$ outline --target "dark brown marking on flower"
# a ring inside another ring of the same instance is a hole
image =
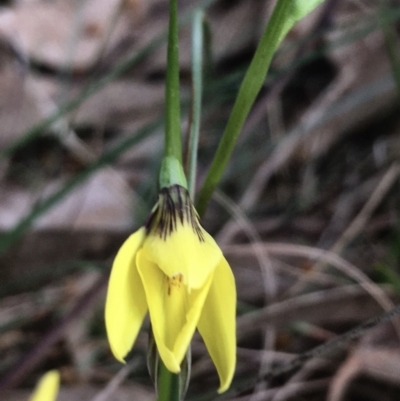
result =
[[[170,296],[172,291],[172,288],[177,288],[178,290],[181,286],[183,281],[183,275],[180,273],[179,273],[174,276],[170,277],[166,277],[167,283],[167,292],[168,296]]]
[[[187,205],[184,205],[183,200],[181,195],[185,196],[185,194],[181,194],[180,191],[181,193],[180,189],[184,189],[183,190],[185,189],[181,187],[177,187],[179,195],[177,201],[178,199],[177,211],[179,215],[179,217],[182,223],[183,223],[184,219],[184,207]],[[187,197],[190,201],[189,195],[190,194],[187,194]]]
[[[201,242],[204,242],[204,236],[202,231],[197,213],[195,210],[188,192],[185,188],[178,185],[160,189],[158,203],[146,224],[147,233],[155,232],[164,240],[176,230],[179,222],[183,225],[189,224]]]

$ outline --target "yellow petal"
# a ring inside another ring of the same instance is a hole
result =
[[[222,257],[221,261],[215,270],[213,281],[204,304],[203,309],[198,325],[198,329],[205,343],[209,353],[216,367],[220,380],[220,386],[218,392],[221,393],[227,390],[232,380],[235,368],[236,360],[236,290],[234,277],[227,261]]]
[[[41,379],[38,383],[35,389],[33,394],[29,400],[30,401],[55,401],[58,393],[60,379],[59,374],[57,370],[53,370],[46,373]]]
[[[141,228],[127,239],[120,249],[114,261],[109,282],[105,310],[105,318],[107,333],[111,349],[116,359],[124,363],[124,358],[131,349],[141,326],[145,315],[147,311],[147,305],[144,290],[137,269],[135,260],[137,252],[143,241],[145,234],[145,229]]]
[[[222,252],[214,240],[205,230],[201,228],[202,240],[200,240],[190,224],[185,222],[184,224],[179,222],[175,230],[169,235],[165,239],[160,237],[157,232],[153,232],[146,237],[142,248],[146,258],[154,263],[170,278],[182,273],[184,282],[190,289],[198,289],[204,286],[212,271],[214,270],[222,256]]]
[[[180,365],[189,346],[198,322],[204,302],[211,284],[213,276],[212,274],[201,289],[193,290],[189,293],[187,287],[183,282],[183,278],[179,275],[172,278],[167,277],[161,269],[155,264],[147,260],[144,251],[140,250],[137,256],[137,264],[142,280],[148,302],[151,323],[154,336],[160,356],[168,370],[175,373],[180,372]]]

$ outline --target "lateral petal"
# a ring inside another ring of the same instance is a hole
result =
[[[175,230],[165,239],[154,233],[149,234],[144,241],[143,248],[147,258],[154,263],[170,278],[182,273],[184,282],[190,289],[198,289],[204,286],[212,271],[214,270],[222,256],[222,253],[215,241],[205,230],[201,228],[201,240],[190,224],[187,223],[183,224],[179,222]]]
[[[108,288],[105,309],[105,320],[107,333],[111,349],[116,359],[125,364],[124,358],[131,349],[142,324],[145,315],[147,311],[147,304],[145,294],[137,268],[135,258],[138,250],[142,244],[145,236],[145,228],[140,228],[126,240],[118,252],[114,261],[111,272]]]
[[[203,286],[197,290],[193,290],[189,293],[187,293],[187,298],[185,322],[181,328],[178,335],[175,340],[173,352],[177,357],[178,360],[182,361],[190,344],[202,312],[203,307],[213,280],[214,272],[212,272]]]
[[[220,386],[218,392],[221,393],[227,390],[232,380],[236,363],[236,290],[234,276],[226,259],[223,256],[214,273],[214,278],[204,304],[203,309],[198,325],[198,329],[203,339],[216,368],[220,379]]]
[[[138,253],[137,258],[137,262],[139,273],[142,279],[148,302],[151,323],[154,336],[160,356],[168,370],[177,374],[180,370],[180,365],[188,348],[196,328],[207,293],[212,281],[212,274],[208,279],[204,287],[198,290],[193,290],[189,293],[187,287],[184,283],[181,274],[171,278],[167,277],[161,269],[155,264],[147,259],[147,255],[142,248]]]

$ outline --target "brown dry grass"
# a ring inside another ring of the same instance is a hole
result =
[[[234,270],[238,288],[238,365],[232,390],[226,397],[233,400],[398,401],[400,392],[399,321],[379,325],[351,344],[309,361],[287,376],[264,381],[265,376],[288,364],[304,352],[391,308],[399,300],[399,182],[400,118],[395,77],[400,75],[399,31],[400,10],[397,2],[370,0],[329,1],[299,24],[290,34],[273,63],[271,73],[246,124],[225,177],[205,217],[204,226],[217,238]],[[38,377],[47,369],[58,368],[62,376],[61,400],[153,400],[153,391],[145,367],[147,325],[139,336],[128,367],[122,367],[112,359],[106,340],[103,319],[104,291],[111,261],[124,238],[142,223],[155,198],[157,170],[162,147],[161,129],[157,129],[105,168],[97,169],[83,183],[36,220],[26,233],[0,255],[0,398],[6,401],[26,399]],[[52,113],[89,83],[97,81],[124,57],[137,51],[166,29],[167,2],[159,0],[90,0],[86,2],[27,0],[10,0],[0,12],[0,152],[19,142],[25,131]],[[34,140],[20,146],[0,162],[0,229],[4,236],[37,204],[119,141],[162,115],[164,101],[165,45],[160,46],[139,63],[50,126]],[[199,182],[203,179],[227,118],[242,75],[271,10],[272,2],[255,0],[219,1],[207,11],[212,37],[212,63],[205,87],[199,162]],[[217,376],[199,338],[193,341],[193,368],[188,400],[212,399],[216,397]],[[190,28],[183,28],[181,38],[182,97],[185,105],[190,97]],[[391,7],[388,27],[379,18],[382,7]],[[180,3],[182,14],[199,2],[193,0]],[[189,122],[184,113],[183,127]]]

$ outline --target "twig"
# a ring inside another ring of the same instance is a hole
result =
[[[377,187],[363,207],[342,235],[333,246],[331,249],[332,252],[341,254],[343,250],[356,236],[360,234],[373,213],[385,197],[396,181],[400,173],[400,166],[396,161],[384,175]]]
[[[220,191],[216,190],[214,194],[215,199],[223,206],[228,209],[231,214],[239,224],[248,236],[251,242],[251,246],[256,256],[261,269],[267,304],[274,300],[277,294],[277,284],[271,261],[266,250],[263,247],[261,239],[257,232],[240,207]],[[271,327],[267,327],[265,331],[264,342],[264,349],[267,350],[274,348],[276,337],[276,331]],[[263,376],[270,368],[271,364],[269,358],[262,358],[258,374],[259,376]]]
[[[303,353],[296,357],[289,363],[276,367],[265,375],[263,379],[271,386],[278,380],[281,379],[302,367],[305,363],[314,358],[325,356],[347,345],[352,341],[362,336],[368,330],[381,324],[389,321],[394,317],[400,314],[400,304],[389,311],[367,320],[349,331],[321,345],[316,347],[309,351]],[[254,387],[257,383],[257,379],[252,379],[242,387],[236,389],[235,393],[237,394]]]
[[[301,354],[288,364],[277,368],[270,372],[265,376],[265,380],[270,381],[282,375],[287,374],[299,368],[311,359],[332,353],[334,351],[347,345],[352,341],[362,336],[365,332],[374,327],[389,321],[396,316],[400,314],[400,304],[389,311],[367,320],[354,328],[343,334],[334,338],[323,344]]]
[[[388,310],[393,307],[393,304],[384,292],[358,268],[341,257],[338,254],[313,247],[301,245],[278,243],[267,243],[263,245],[267,252],[273,255],[300,256],[315,259],[319,261],[333,266],[353,279],[382,306],[383,309]],[[233,247],[225,247],[224,250],[230,252],[239,252],[243,254],[244,250],[244,245],[236,245]],[[308,277],[306,277],[300,280],[307,280]]]
[[[109,400],[112,395],[133,369],[137,367],[139,363],[138,359],[134,359],[121,368],[118,372],[108,383],[91,401],[105,401]]]
[[[385,174],[381,181],[366,203],[341,236],[331,248],[329,254],[333,256],[342,253],[344,249],[356,236],[360,234],[373,213],[385,197],[398,178],[400,173],[400,166],[396,161]],[[359,282],[371,295],[375,297],[385,310],[389,310],[393,305],[380,291],[375,291],[378,287],[360,270],[356,268],[354,269],[352,265],[346,262],[342,267],[342,271],[344,271]],[[305,282],[302,277],[291,289],[292,294],[301,292],[305,286]],[[326,260],[319,260],[313,268],[313,271],[319,272],[326,267]],[[400,325],[397,321],[393,323],[399,338],[400,336]]]

